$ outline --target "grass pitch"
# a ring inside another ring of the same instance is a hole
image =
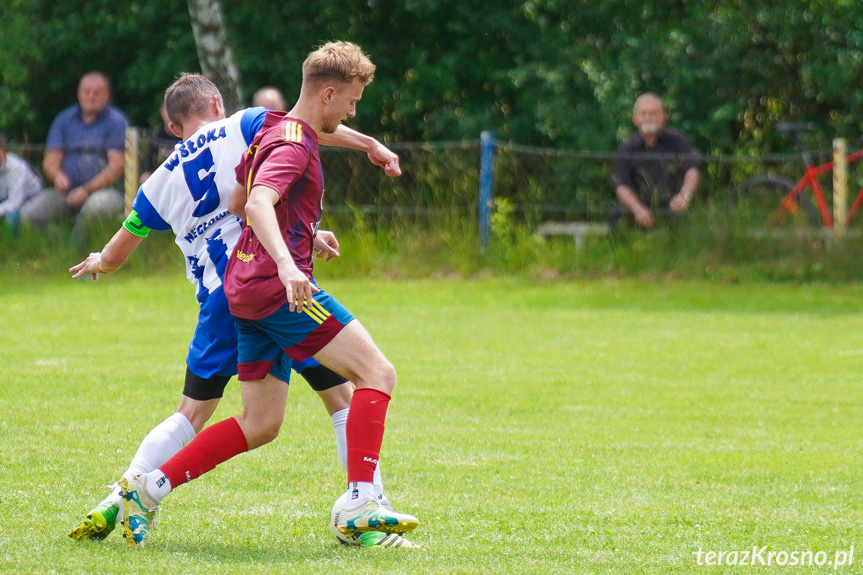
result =
[[[101,543],[74,543],[65,535],[120,475],[146,431],[175,410],[182,387],[185,351],[195,319],[194,291],[179,274],[149,277],[123,273],[94,282],[42,277],[0,279],[0,441],[3,480],[0,484],[0,573],[319,573],[342,572],[431,573],[712,573],[863,572],[861,372],[863,365],[863,289],[853,286],[732,285],[614,281],[539,284],[504,280],[387,282],[341,279],[321,282],[363,322],[398,369],[399,380],[388,418],[382,463],[386,490],[398,509],[418,515],[421,525],[411,537],[422,550],[359,550],[337,546],[325,528],[330,506],[343,488],[330,423],[319,401],[299,377],[292,386],[282,435],[272,444],[233,460],[168,496],[146,551],[129,550],[118,532]],[[741,552],[764,547],[775,553],[820,553],[832,563],[793,569],[773,564],[754,567],[699,565],[697,552]],[[238,385],[232,381],[214,422],[239,411]],[[852,564],[834,570],[833,559],[854,546]]]

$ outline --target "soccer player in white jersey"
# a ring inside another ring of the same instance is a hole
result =
[[[241,231],[242,221],[227,209],[230,192],[235,184],[235,167],[265,120],[265,108],[248,108],[226,118],[221,96],[216,86],[205,75],[184,74],[165,91],[165,106],[171,122],[170,127],[180,140],[173,152],[140,188],[127,219],[101,252],[95,252],[69,270],[73,278],[116,272],[151,230],[172,230],[186,261],[186,276],[196,288],[200,308],[198,322],[189,349],[184,390],[177,412],[158,424],[143,440],[124,475],[150,472],[166,461],[198,433],[215,410],[230,378],[237,373],[237,337],[222,287],[225,265]],[[344,378],[313,361],[293,365],[319,395],[333,422],[341,466],[346,467],[345,427],[353,386]],[[116,485],[111,494],[92,510],[68,535],[76,540],[102,540],[116,527],[121,501],[121,492]],[[383,168],[388,176],[401,175],[397,156],[376,140],[342,126],[320,143],[365,150],[373,163]],[[314,245],[318,254],[337,258],[338,243],[331,232],[320,231]],[[369,545],[416,547],[403,537],[395,545],[390,534],[370,534],[362,544]],[[378,469],[375,478],[380,500],[386,503]]]

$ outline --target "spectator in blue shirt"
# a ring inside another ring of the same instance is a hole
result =
[[[20,217],[23,222],[38,226],[76,216],[76,228],[92,219],[121,219],[125,200],[121,191],[112,186],[124,173],[125,132],[129,122],[124,113],[110,104],[111,92],[109,80],[102,72],[92,71],[81,77],[77,92],[78,104],[64,110],[57,115],[49,129],[42,171],[53,186],[42,191],[21,209]]]

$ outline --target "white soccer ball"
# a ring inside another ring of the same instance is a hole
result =
[[[345,545],[360,546],[360,534],[350,535],[342,534],[337,528],[339,516],[341,513],[346,502],[347,502],[348,492],[345,492],[336,500],[332,507],[331,511],[329,524],[330,530],[334,537],[341,543]]]

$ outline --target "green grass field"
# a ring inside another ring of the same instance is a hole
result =
[[[65,535],[120,475],[145,432],[175,410],[183,382],[185,348],[196,318],[193,289],[174,271],[148,278],[135,271],[90,282],[42,276],[0,278],[0,430],[3,480],[0,487],[0,573],[336,573],[714,573],[863,572],[861,369],[863,365],[863,287],[843,286],[620,281],[534,283],[528,280],[363,281],[343,278],[322,283],[362,320],[400,373],[389,415],[382,463],[387,492],[397,508],[417,515],[422,523],[411,538],[424,546],[419,551],[362,550],[338,547],[325,528],[330,506],[343,488],[329,418],[301,378],[292,386],[283,433],[273,444],[233,460],[168,496],[146,552],[131,551],[116,532],[103,543],[75,543]],[[810,552],[830,561],[854,545],[852,566],[717,566],[699,565],[695,552],[741,552],[764,547],[776,553]],[[221,419],[239,411],[238,386],[233,381],[215,418]]]

